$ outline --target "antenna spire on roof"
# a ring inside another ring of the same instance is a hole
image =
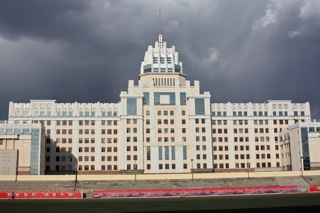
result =
[[[159,9],[159,29],[160,27],[159,32],[159,45],[162,49],[163,46],[162,37],[161,30],[162,32],[161,16],[161,9]]]

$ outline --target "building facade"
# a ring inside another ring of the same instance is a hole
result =
[[[33,123],[30,121],[25,120],[21,121],[0,121],[0,174],[6,175],[25,174],[36,175],[40,175],[45,173],[44,147],[45,143],[45,134],[44,130],[40,124]]]
[[[305,122],[299,122],[295,124],[290,126],[280,134],[280,141],[283,159],[283,165],[284,169],[289,170],[297,171],[301,170],[302,172],[305,170],[320,170],[320,157],[319,153],[320,147],[320,122],[310,120]]]
[[[64,173],[77,170],[81,173],[124,173],[129,172],[152,173],[222,172],[233,172],[247,170],[256,171],[279,170],[283,169],[283,160],[280,142],[280,133],[290,125],[311,119],[309,103],[293,103],[289,100],[270,100],[264,103],[210,103],[211,94],[207,91],[201,93],[199,81],[190,82],[184,73],[182,63],[179,59],[179,55],[174,46],[167,47],[167,43],[162,41],[162,35],[160,35],[154,46],[149,46],[142,62],[138,81],[129,80],[127,91],[120,92],[120,101],[116,103],[58,103],[54,100],[30,100],[30,103],[9,103],[9,115],[8,122],[19,124],[29,123],[33,125],[39,124],[44,131],[45,139],[43,143],[43,149],[39,155],[43,156],[44,168],[47,174],[60,172]],[[6,140],[1,138],[0,149],[6,149],[3,145]],[[1,129],[3,135],[9,130],[5,127]]]

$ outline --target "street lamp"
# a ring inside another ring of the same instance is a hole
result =
[[[15,182],[17,182],[18,178],[18,170],[19,166],[18,159],[16,159],[15,172]],[[20,134],[17,134],[17,138],[19,141]],[[13,146],[15,149],[15,140],[13,140],[13,144],[14,142]]]
[[[303,177],[304,164],[303,163],[303,156],[300,157],[301,171],[301,176]]]
[[[191,170],[192,178],[192,182],[194,180],[193,167],[193,159],[191,159]]]
[[[248,175],[248,179],[249,179],[250,165],[249,161],[248,163],[248,158],[246,159],[247,161],[247,167]]]
[[[77,182],[78,168],[78,163],[76,158],[75,162],[76,160],[75,165],[75,172],[74,170],[75,174],[75,178],[74,189],[75,192]]]
[[[134,170],[135,174],[135,180],[136,182],[137,170],[137,165],[135,160],[134,168],[135,172]]]
[[[17,182],[18,176],[18,167],[16,165],[15,172],[15,182]]]

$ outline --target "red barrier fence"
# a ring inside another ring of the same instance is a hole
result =
[[[14,199],[79,199],[83,198],[83,194],[82,191],[73,191],[59,190],[55,191],[35,190],[17,190],[15,191],[0,191],[0,199],[12,199],[12,193],[14,193]]]
[[[320,185],[310,185],[309,188],[309,192],[320,192]]]
[[[182,189],[170,189],[148,190],[93,190],[93,196],[96,197],[104,198],[127,197],[151,197],[174,196],[191,196],[214,195],[251,194],[274,193],[283,193],[298,192],[298,186],[264,186],[262,187],[252,187],[230,188],[204,188]]]

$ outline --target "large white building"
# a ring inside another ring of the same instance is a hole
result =
[[[27,144],[31,147],[29,151],[31,156],[35,152],[32,148],[36,142],[32,142],[32,136],[27,140],[22,136],[31,132],[24,131],[24,125],[38,125],[38,132],[42,132],[43,140],[38,140],[38,154],[39,164],[37,168],[41,168],[40,163],[43,158],[43,170],[35,171],[33,164],[29,165],[30,174],[55,173],[64,173],[77,170],[81,173],[121,173],[137,171],[143,173],[186,173],[191,171],[196,172],[231,172],[248,170],[253,171],[282,170],[284,165],[282,149],[280,142],[280,133],[295,123],[307,121],[311,119],[309,103],[293,103],[289,100],[270,100],[263,103],[210,103],[211,92],[200,92],[200,83],[196,81],[192,83],[186,79],[181,62],[174,46],[168,47],[159,34],[159,39],[154,46],[149,46],[142,62],[138,81],[129,80],[128,89],[120,93],[120,101],[116,103],[58,103],[54,100],[30,100],[30,103],[9,103],[9,118],[0,127],[0,149],[4,150],[15,149],[20,153],[22,148],[17,143]],[[26,166],[19,161],[17,168],[18,174],[26,170]]]

